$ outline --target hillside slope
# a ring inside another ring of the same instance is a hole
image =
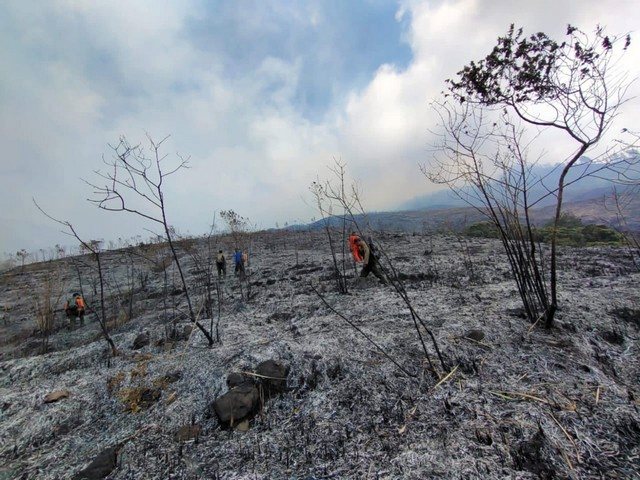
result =
[[[113,359],[91,314],[85,326],[68,329],[61,315],[47,354],[39,354],[42,343],[34,329],[33,303],[47,277],[55,274],[66,293],[79,288],[72,260],[32,265],[0,274],[0,303],[4,309],[0,330],[0,478],[75,478],[84,468],[85,478],[139,479],[442,478],[635,478],[640,454],[640,348],[640,275],[624,250],[610,248],[560,249],[560,309],[556,328],[546,331],[528,324],[520,315],[518,297],[498,241],[477,239],[462,243],[454,237],[384,234],[376,238],[394,261],[415,308],[435,334],[447,364],[443,370],[429,346],[441,380],[430,374],[409,310],[391,288],[371,279],[349,278],[350,295],[337,295],[326,238],[315,232],[278,232],[253,235],[248,283],[242,284],[231,273],[221,285],[220,342],[209,348],[200,332],[184,330],[186,305],[173,267],[167,267],[168,289],[161,269],[151,269],[143,259],[116,251],[104,254],[109,290],[107,305],[113,320],[127,300],[127,279],[134,265],[134,319],[115,323],[112,334],[121,354]],[[209,405],[227,390],[227,376],[233,372],[254,372],[257,364],[270,358],[289,367],[286,392],[263,397],[258,415],[234,428],[224,430]],[[322,303],[312,286],[338,311],[350,319],[415,378],[407,377],[371,344]],[[204,290],[191,256],[181,252],[199,311]],[[88,304],[96,304],[90,258],[81,267]],[[46,393],[66,389],[69,396],[54,403],[42,403]],[[229,238],[218,238],[213,246],[229,252],[233,245]],[[85,468],[99,457],[104,470],[90,475]],[[134,351],[134,339],[147,331],[149,343]],[[205,253],[205,244],[188,247]],[[213,325],[219,320],[215,303]]]
[[[357,215],[356,220],[361,224],[369,224],[372,228],[385,231],[416,232],[420,233],[450,231],[460,231],[472,224],[488,220],[487,217],[474,207],[466,206],[445,207],[441,206],[431,206],[433,207],[416,210],[381,212],[371,212],[365,216]],[[573,200],[567,199],[563,202],[563,211],[581,218],[585,224],[603,224],[617,227],[621,226],[609,186],[606,190],[597,189],[584,192],[580,195],[573,196]],[[625,229],[640,231],[640,190],[635,189],[625,196],[623,212],[626,223]],[[533,222],[540,226],[552,220],[555,214],[555,207],[550,205],[532,207],[530,212]],[[297,226],[289,229],[310,228],[316,230],[324,229],[324,220],[319,220],[307,226]],[[341,221],[340,217],[329,218],[329,225],[340,227]]]

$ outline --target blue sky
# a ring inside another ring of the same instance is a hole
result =
[[[297,66],[299,76],[292,99],[297,109],[309,120],[320,120],[331,105],[348,94],[351,90],[365,87],[379,66],[386,63],[393,63],[400,68],[406,67],[411,59],[411,48],[402,38],[407,21],[397,21],[394,17],[399,5],[388,1],[350,2],[335,0],[320,2],[272,3],[260,1],[245,2],[242,10],[230,2],[205,2],[205,10],[202,15],[187,22],[188,38],[191,44],[211,58],[221,57],[224,74],[229,80],[246,78],[258,69],[265,58],[277,58]],[[253,21],[247,21],[247,10],[252,12]],[[277,83],[271,88],[278,89]]]
[[[92,190],[80,179],[95,180],[93,172],[121,134],[138,143],[148,133],[157,139],[171,133],[166,152],[191,156],[191,168],[172,178],[167,187],[170,220],[181,232],[204,233],[215,211],[233,209],[264,227],[315,217],[307,187],[318,175],[323,177],[334,156],[347,162],[350,176],[361,184],[366,205],[373,210],[390,209],[433,188],[419,173],[418,165],[428,160],[429,132],[436,122],[428,103],[439,95],[444,81],[471,59],[485,55],[512,21],[530,30],[561,34],[569,21],[590,29],[597,20],[614,32],[632,31],[640,22],[635,2],[594,0],[519,2],[471,0],[429,1],[182,1],[15,1],[0,3],[0,167],[0,225],[0,252],[11,252],[23,247],[32,250],[70,241],[32,206],[32,196],[57,217],[71,220],[85,237],[111,239],[147,234],[138,219],[100,211],[86,201]],[[638,49],[632,49],[627,63],[637,76]],[[635,116],[620,119],[634,123]]]

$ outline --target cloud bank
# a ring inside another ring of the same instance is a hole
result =
[[[0,6],[0,74],[1,205],[0,251],[41,248],[57,243],[71,243],[32,206],[33,196],[53,215],[73,221],[84,236],[109,239],[146,233],[137,219],[99,211],[84,201],[92,191],[81,179],[93,180],[92,171],[101,167],[101,158],[123,133],[133,142],[143,140],[146,132],[157,138],[172,134],[167,151],[191,155],[191,168],[173,177],[167,189],[170,221],[183,232],[200,233],[206,231],[215,211],[232,208],[264,228],[288,221],[307,221],[316,213],[303,199],[316,175],[324,176],[333,156],[342,158],[363,189],[366,206],[372,209],[389,209],[432,188],[419,173],[418,165],[429,160],[430,132],[436,121],[428,103],[440,94],[445,79],[454,75],[467,61],[484,56],[512,22],[531,32],[540,30],[559,37],[570,22],[589,30],[598,22],[613,32],[631,32],[640,19],[633,2],[586,0],[580,3],[565,1],[516,2],[467,0],[448,1],[274,2],[76,2],[59,0],[50,2],[7,2]],[[637,73],[639,48],[632,48],[627,59],[629,69]],[[635,108],[628,106],[623,122],[636,123]]]

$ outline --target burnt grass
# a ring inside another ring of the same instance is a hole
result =
[[[423,479],[430,478],[474,479],[637,478],[640,474],[640,306],[639,273],[625,250],[610,247],[560,248],[560,309],[551,331],[530,324],[522,317],[516,289],[499,243],[493,240],[383,233],[374,237],[394,261],[413,304],[437,337],[449,367],[436,379],[429,371],[408,310],[392,289],[373,278],[359,280],[349,264],[349,295],[337,294],[328,243],[319,232],[253,233],[248,280],[241,286],[228,264],[228,276],[221,286],[220,342],[209,348],[200,332],[187,330],[186,304],[174,266],[168,266],[166,288],[163,269],[121,251],[105,252],[102,258],[107,268],[109,325],[120,355],[112,359],[92,313],[84,326],[69,327],[60,311],[44,354],[44,343],[35,321],[34,296],[41,295],[44,277],[58,274],[65,296],[79,288],[74,262],[82,262],[83,289],[89,305],[97,304],[95,275],[88,257],[33,264],[0,275],[0,478],[154,478],[268,479],[285,478]],[[286,391],[262,398],[260,409],[242,429],[222,428],[210,407],[214,399],[227,391],[227,376],[234,372],[251,372],[260,362],[272,359],[289,367]],[[209,329],[211,322],[200,307],[204,293],[202,275],[186,250],[206,252],[204,241],[182,243],[180,253],[202,322]],[[409,378],[321,302],[310,286],[322,292],[327,302],[366,332],[415,378]],[[43,397],[54,390],[68,390],[69,397],[45,405]],[[222,237],[213,239],[213,252],[221,248],[231,257],[231,239]],[[122,318],[119,306],[128,304],[133,293],[133,319]],[[133,351],[134,338],[146,331],[149,343]],[[134,288],[126,281],[133,265]],[[214,290],[214,324],[219,316]]]

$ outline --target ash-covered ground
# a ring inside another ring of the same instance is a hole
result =
[[[391,287],[371,278],[360,280],[351,273],[348,295],[337,294],[328,242],[321,233],[281,232],[252,235],[248,285],[240,285],[229,260],[227,277],[221,287],[220,307],[214,290],[213,323],[219,322],[220,342],[209,348],[200,331],[187,332],[186,301],[173,265],[164,270],[126,252],[104,252],[111,332],[120,354],[113,359],[93,315],[87,315],[86,324],[69,329],[61,312],[47,348],[36,329],[34,305],[49,277],[66,296],[79,288],[78,269],[89,306],[97,306],[97,283],[90,256],[31,265],[1,274],[0,283],[0,479],[21,478],[46,479],[77,478],[83,470],[88,478],[133,479],[205,478],[218,479],[429,479],[640,478],[640,290],[640,274],[625,250],[607,247],[560,249],[560,309],[554,329],[533,328],[521,315],[519,299],[500,244],[493,240],[383,233],[373,239],[384,246],[400,274],[412,304],[433,331],[448,363],[446,372],[438,365],[441,382],[427,370],[422,348],[407,306]],[[273,360],[289,367],[286,392],[261,399],[258,414],[237,428],[222,429],[210,403],[227,391],[227,376],[233,372],[252,372],[263,360]],[[180,250],[196,308],[208,330],[211,324],[201,307],[205,288],[191,255]],[[368,334],[415,378],[406,375],[320,300],[312,286],[322,293],[328,303]],[[231,238],[214,238],[212,251],[222,248],[231,260]],[[98,457],[106,465],[102,473],[89,474],[85,468]],[[44,404],[45,394],[66,389],[69,397]],[[134,351],[134,339],[146,331],[150,343]],[[128,321],[121,312],[131,303],[134,317]],[[206,246],[202,240],[194,248],[205,258]]]

